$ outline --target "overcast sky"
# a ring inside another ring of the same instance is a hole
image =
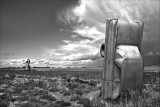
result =
[[[29,58],[32,66],[98,66],[102,66],[103,61],[99,54],[99,50],[100,46],[104,41],[105,27],[105,23],[107,18],[116,18],[127,21],[133,21],[138,20],[144,22],[145,25],[144,30],[142,50],[143,55],[144,59],[146,65],[151,65],[160,63],[160,50],[159,19],[160,14],[159,11],[159,0],[96,0],[1,0],[0,3],[0,67],[9,66],[24,66],[25,60]]]

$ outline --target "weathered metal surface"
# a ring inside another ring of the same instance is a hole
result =
[[[141,51],[142,38],[143,34],[143,28],[144,24],[139,22],[132,23],[119,21],[118,24],[117,28],[118,27],[117,43],[117,45],[125,45],[123,44],[129,45],[133,45],[138,46],[139,50]]]
[[[106,26],[106,30],[105,45],[105,51],[106,49],[104,56],[104,64],[103,68],[104,66],[103,70],[104,68],[103,75],[103,83],[102,87],[103,85],[102,89],[103,97],[104,99],[110,97],[112,97],[113,85],[113,77],[114,61],[114,57],[116,42],[115,44],[116,33],[115,35],[116,31],[116,25],[118,20],[107,20]]]
[[[124,22],[118,22],[118,20],[107,20],[106,27],[106,29],[105,44],[102,44],[100,51],[102,57],[104,57],[103,74],[102,90],[102,94],[104,99],[109,98],[116,98],[119,94],[121,92],[130,89],[136,89],[142,86],[143,76],[143,60],[140,53],[141,51],[142,38],[143,32],[143,28],[144,24],[139,22],[132,23]]]
[[[119,67],[121,69],[120,86],[120,91],[124,91],[128,89],[135,89],[142,86],[143,76],[143,61],[138,48],[137,46],[127,45],[128,46],[124,45],[121,45],[117,47],[116,51],[115,62]]]
[[[126,60],[128,59],[124,60],[123,66],[121,72],[121,80],[120,91],[124,91],[128,89],[137,89],[142,87],[143,75],[143,71],[142,73],[143,69],[143,61],[139,59],[133,60]]]

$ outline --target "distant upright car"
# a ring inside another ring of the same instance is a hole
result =
[[[30,63],[30,60],[28,59],[27,58],[25,70],[31,70],[30,68],[30,64],[29,66]]]

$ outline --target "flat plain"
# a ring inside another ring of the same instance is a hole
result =
[[[134,90],[130,90],[121,94],[117,99],[113,100],[107,100],[103,101],[101,95],[102,68],[47,68],[35,69],[33,67],[31,71],[26,71],[22,69],[0,69],[0,107],[106,107],[104,106],[127,107],[159,107],[160,103],[160,66],[149,66],[144,68],[143,88],[142,91]]]

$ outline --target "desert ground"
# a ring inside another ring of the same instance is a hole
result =
[[[22,69],[0,69],[0,107],[107,107],[111,106],[116,107],[159,107],[160,105],[160,66],[148,66],[144,68],[143,88],[142,91],[134,90],[129,90],[123,93],[115,100],[111,100],[103,101],[101,95],[101,90],[102,70],[101,68],[97,69],[98,68],[52,68],[48,69],[44,68],[40,69],[34,69],[33,67],[31,71],[26,71]]]

